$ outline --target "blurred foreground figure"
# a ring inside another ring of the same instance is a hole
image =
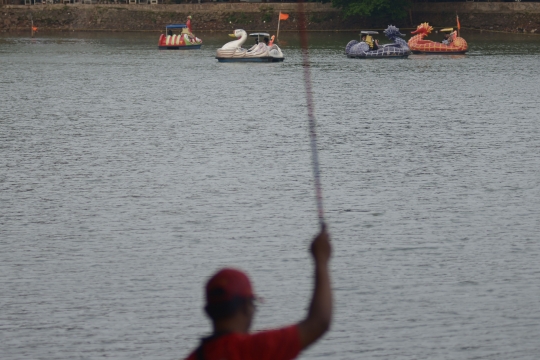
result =
[[[206,284],[206,303],[205,310],[212,322],[213,328],[213,336],[202,339],[201,344],[194,352],[190,354],[187,360],[287,360],[296,358],[300,352],[318,339],[329,329],[332,316],[332,298],[328,266],[331,252],[330,238],[324,227],[321,232],[313,241],[311,245],[311,252],[315,262],[315,285],[307,317],[299,323],[278,329],[249,334],[255,311],[255,304],[256,298],[249,279],[243,272],[233,269],[223,269],[214,275]]]

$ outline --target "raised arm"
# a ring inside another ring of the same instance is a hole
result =
[[[329,329],[332,316],[332,296],[330,284],[329,267],[329,262],[331,251],[330,239],[325,227],[323,227],[319,235],[313,241],[311,245],[311,251],[315,264],[314,288],[310,306],[307,318],[298,324],[302,349],[306,348],[318,339]]]

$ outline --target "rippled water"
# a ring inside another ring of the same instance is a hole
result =
[[[283,33],[284,64],[220,64],[213,58],[215,49],[228,40],[224,34],[199,34],[206,44],[200,52],[157,51],[157,34],[42,34],[35,39],[7,34],[0,38],[0,359],[64,359],[108,357],[118,359],[178,359],[186,355],[209,329],[202,311],[202,282],[219,266],[234,265],[249,271],[265,304],[260,307],[255,329],[274,327],[302,319],[311,289],[311,264],[306,248],[316,228],[303,84],[297,36]],[[343,47],[358,34],[313,33],[310,40],[325,204],[335,248],[332,267],[337,312],[331,333],[303,355],[301,359],[537,359],[540,333],[540,114],[540,37],[482,34],[465,34],[472,48],[469,56],[413,56],[405,60],[362,61],[344,58]]]

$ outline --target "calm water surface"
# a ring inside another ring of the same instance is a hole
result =
[[[186,355],[209,329],[202,311],[202,283],[217,268],[231,264],[248,271],[265,303],[260,307],[254,328],[263,329],[301,320],[309,302],[312,266],[306,249],[317,228],[298,37],[283,33],[284,64],[220,64],[214,59],[215,49],[228,40],[225,34],[199,34],[206,44],[200,52],[157,51],[157,34],[40,34],[39,38],[5,34],[0,38],[0,359],[179,359]],[[305,359],[537,359],[540,347],[540,37],[465,33],[472,49],[468,56],[413,56],[405,60],[350,60],[343,56],[344,45],[358,34],[313,33],[310,40],[326,212],[335,247],[332,268],[337,312],[331,333],[301,356]]]

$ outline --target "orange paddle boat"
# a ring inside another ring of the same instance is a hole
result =
[[[408,41],[408,45],[413,54],[463,54],[468,51],[468,46],[466,40],[458,36],[458,33],[451,28],[442,29],[441,32],[450,32],[445,37],[444,42],[436,42],[428,40],[424,40],[425,37],[432,32],[433,27],[426,23],[421,23],[412,34],[416,34]]]

